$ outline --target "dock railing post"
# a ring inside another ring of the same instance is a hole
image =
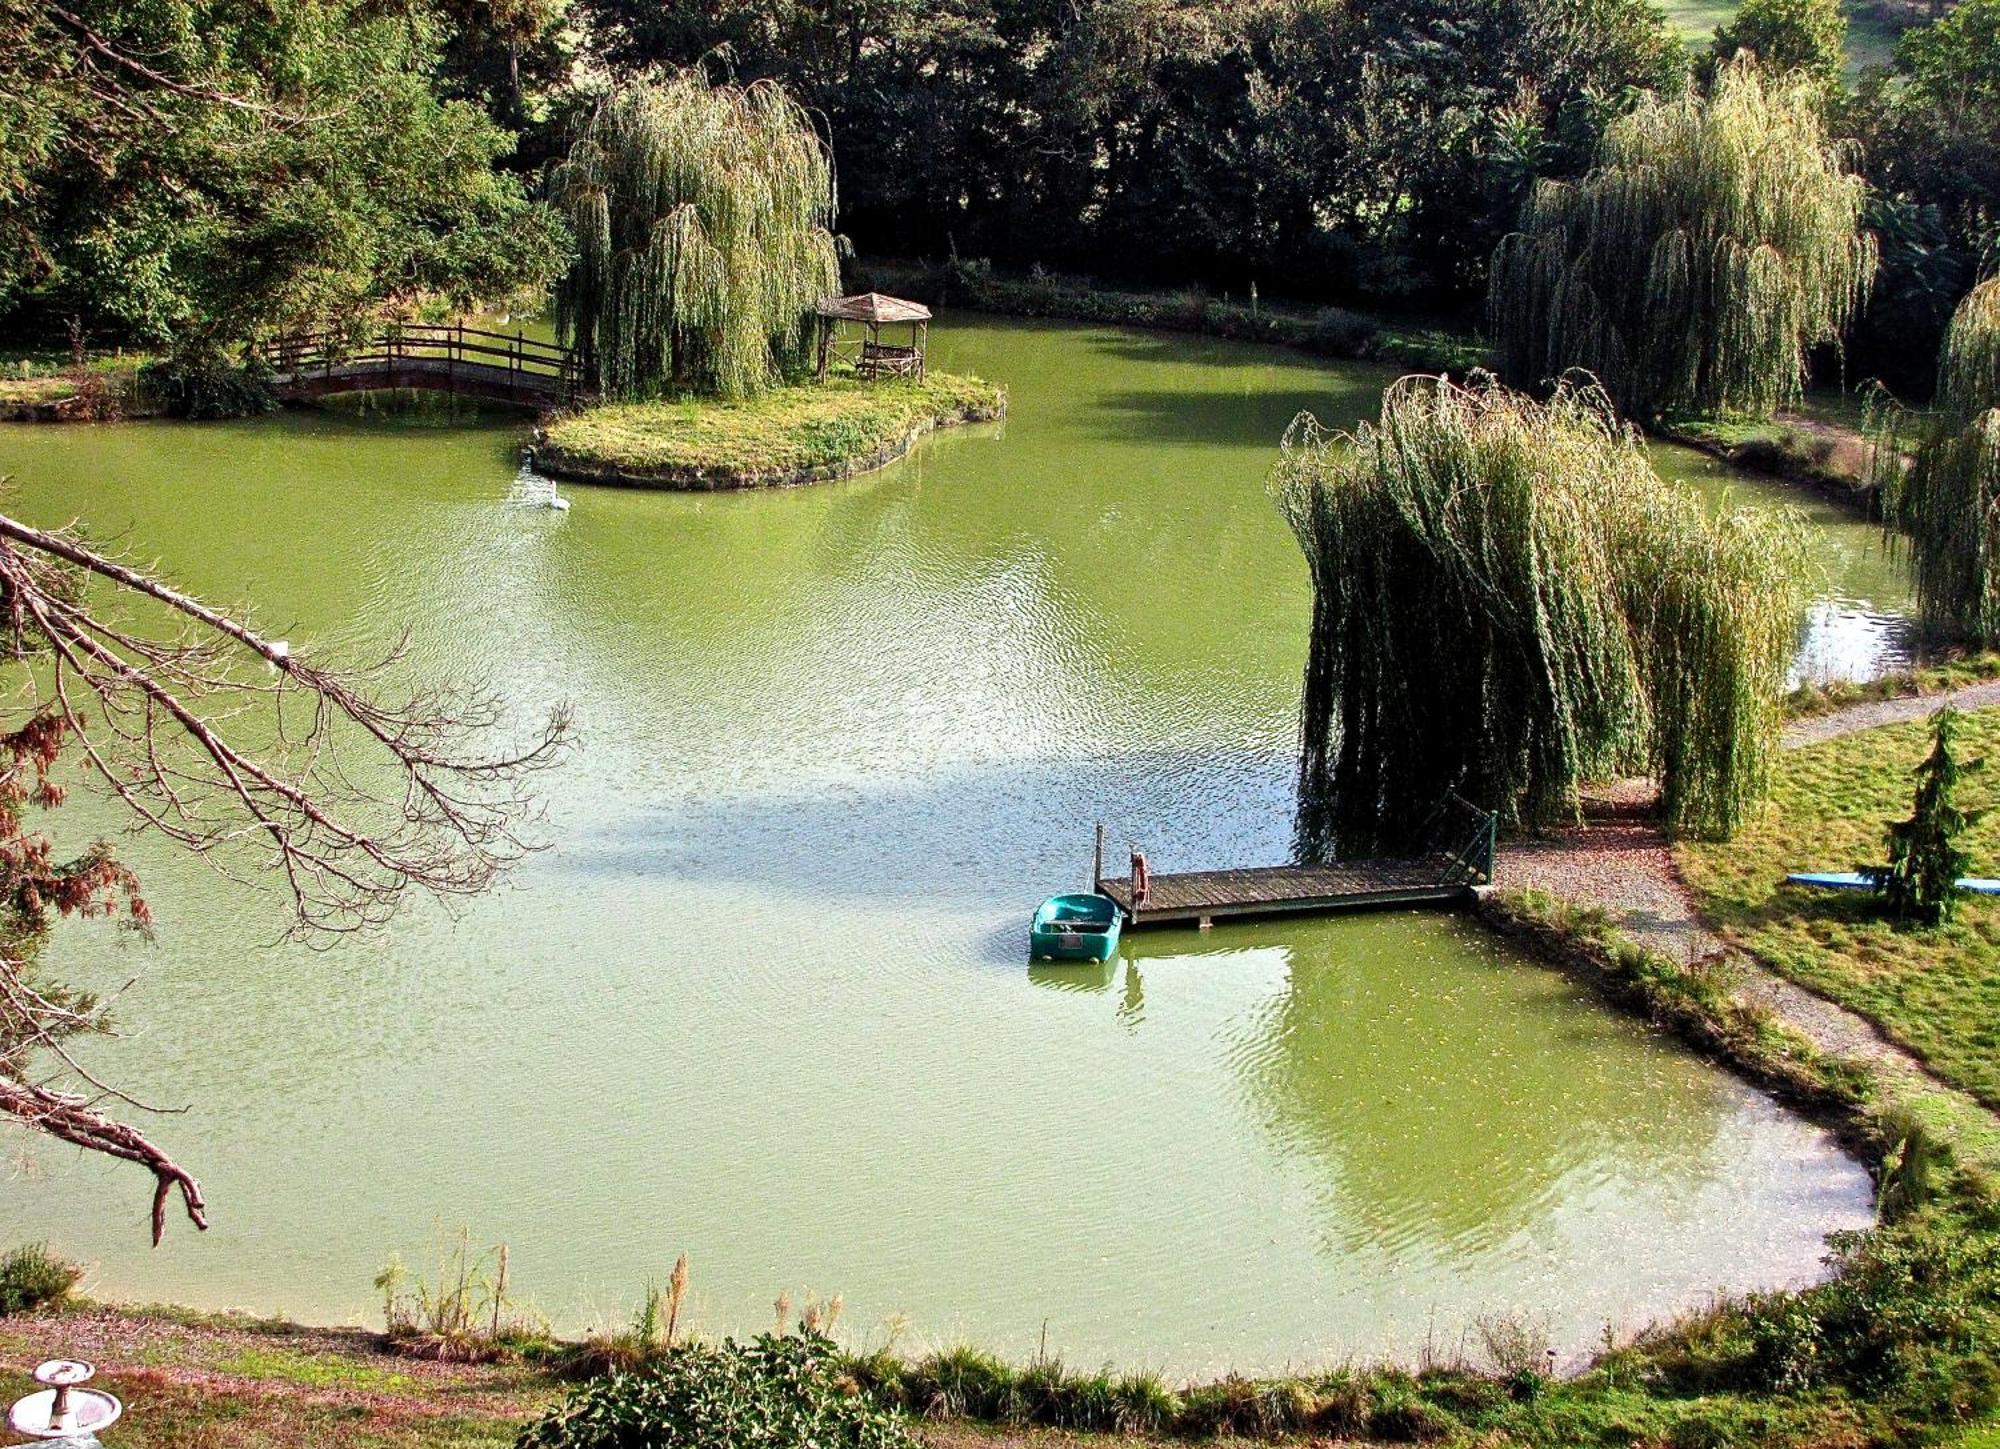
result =
[[[1091,887],[1093,892],[1101,893],[1105,831],[1105,825],[1101,821],[1096,823]]]

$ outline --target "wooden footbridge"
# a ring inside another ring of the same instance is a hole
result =
[[[461,325],[399,325],[360,340],[337,332],[302,332],[280,335],[262,351],[280,398],[305,399],[353,391],[408,389],[435,391],[545,410],[567,406],[586,397],[577,356],[571,349],[523,336],[471,328]]]
[[[1192,924],[1205,928],[1218,920],[1320,913],[1401,906],[1451,907],[1471,900],[1474,887],[1491,882],[1497,850],[1497,818],[1453,794],[1425,834],[1433,843],[1411,856],[1348,860],[1316,865],[1286,865],[1151,875],[1135,896],[1133,876],[1107,877],[1103,874],[1103,826],[1099,826],[1095,888],[1120,906],[1130,928]]]

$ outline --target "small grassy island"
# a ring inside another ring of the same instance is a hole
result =
[[[685,399],[601,404],[561,418],[544,428],[534,453],[538,470],[564,479],[690,490],[792,485],[830,480],[869,471],[902,457],[917,440],[938,427],[999,419],[1006,411],[1005,389],[977,378],[934,373],[923,378],[868,381],[843,372],[822,382],[781,386],[748,399]]]

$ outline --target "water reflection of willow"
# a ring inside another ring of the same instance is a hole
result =
[[[1228,1027],[1224,1045],[1254,1110],[1290,1160],[1315,1177],[1311,1192],[1328,1245],[1342,1251],[1462,1257],[1497,1248],[1519,1233],[1548,1228],[1548,1218],[1629,1186],[1705,1176],[1729,1110],[1730,1086],[1691,1059],[1593,1005],[1556,974],[1520,963],[1468,925],[1448,918],[1401,915],[1289,926],[1284,941],[1265,948],[1284,957],[1287,988]]]

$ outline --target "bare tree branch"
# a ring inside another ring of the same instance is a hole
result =
[[[349,673],[328,668],[140,570],[93,550],[69,533],[36,529],[0,514],[0,601],[18,638],[47,650],[52,665],[43,700],[58,713],[92,769],[147,827],[235,874],[249,864],[280,876],[292,898],[295,935],[348,931],[384,922],[411,887],[444,898],[478,893],[530,850],[517,829],[533,808],[526,780],[555,761],[571,729],[567,711],[559,708],[518,750],[482,757],[465,753],[466,741],[499,725],[501,705],[489,692],[449,686],[386,699],[379,684],[402,658],[407,640],[369,669]],[[136,623],[110,622],[85,603],[78,572],[158,605],[180,626],[156,639]]]
[[[38,1131],[88,1150],[142,1165],[155,1176],[155,1189],[152,1207],[152,1241],[157,1247],[163,1238],[168,1205],[174,1192],[178,1192],[189,1220],[199,1229],[207,1228],[206,1207],[198,1182],[143,1134],[94,1110],[85,1098],[0,1076],[0,1112]]]
[[[144,1106],[99,1080],[68,1051],[67,1038],[108,1029],[96,1000],[28,979],[32,947],[54,915],[127,913],[142,929],[151,918],[135,879],[102,844],[70,862],[54,862],[47,838],[21,826],[24,805],[59,806],[64,791],[49,775],[62,750],[73,745],[84,767],[130,809],[136,830],[161,835],[235,880],[278,879],[289,903],[290,935],[316,943],[381,925],[412,892],[448,900],[480,892],[535,848],[520,832],[534,812],[531,777],[555,763],[572,734],[568,709],[559,706],[517,748],[479,755],[469,747],[501,724],[501,702],[489,691],[450,684],[397,692],[388,683],[406,653],[407,638],[369,668],[342,671],[259,633],[245,617],[218,609],[83,541],[72,529],[41,530],[0,514],[0,648],[10,647],[24,680],[8,707],[25,718],[11,734],[0,734],[0,1113],[73,1145],[143,1165],[155,1176],[154,1239],[158,1243],[175,1192],[195,1225],[207,1225],[197,1182],[142,1134],[97,1109],[106,1097]],[[52,1056],[62,1076],[90,1085],[96,1098],[31,1079],[30,1064]]]

